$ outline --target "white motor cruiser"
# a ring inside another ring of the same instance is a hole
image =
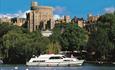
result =
[[[79,60],[75,58],[68,58],[63,55],[57,54],[46,54],[44,55],[40,55],[39,57],[35,57],[30,59],[29,62],[26,63],[26,65],[31,66],[81,66],[83,64],[84,60]]]

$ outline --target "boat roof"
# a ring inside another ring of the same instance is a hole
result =
[[[51,57],[56,57],[63,56],[65,55],[55,54],[45,54],[43,55],[38,56],[40,57],[31,58],[30,62],[32,62],[34,60],[47,60]]]
[[[44,54],[46,55],[41,55],[39,56],[40,60],[42,58],[48,58],[54,56],[54,57],[59,56],[63,56],[65,55],[57,54]]]

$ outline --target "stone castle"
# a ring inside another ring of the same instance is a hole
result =
[[[101,16],[97,15],[99,16],[95,16],[90,13],[89,15],[88,13],[88,19],[86,20],[82,19],[84,18],[79,18],[75,16],[72,20],[70,17],[71,16],[63,16],[58,19],[54,20],[53,13],[53,7],[45,6],[41,6],[37,4],[39,3],[35,2],[33,2],[31,3],[30,12],[28,13],[26,13],[26,18],[20,18],[20,16],[12,18],[9,18],[5,16],[4,18],[4,15],[1,19],[0,17],[0,23],[4,23],[2,22],[8,23],[19,26],[23,26],[23,25],[27,27],[30,33],[31,32],[38,30],[41,30],[42,33],[42,30],[44,34],[45,33],[44,31],[48,31],[49,29],[49,31],[54,28],[56,24],[60,24],[61,22],[61,24],[65,23],[63,24],[70,23],[77,23],[79,27],[84,28],[84,27],[88,29],[90,25],[94,24],[99,18]],[[49,32],[45,32],[47,33]],[[49,33],[51,33],[50,31]]]
[[[37,30],[38,29],[42,30],[51,29],[53,28],[53,22],[52,24],[53,14],[53,8],[48,6],[39,6],[37,2],[32,2],[31,7],[31,12],[30,12],[26,14],[27,18],[26,21],[27,19],[27,26],[29,31],[32,32]]]

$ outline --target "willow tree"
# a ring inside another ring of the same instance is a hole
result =
[[[57,42],[53,43],[55,42],[50,42],[48,46],[47,47],[46,53],[53,54],[58,54],[60,52],[61,48],[60,44]]]

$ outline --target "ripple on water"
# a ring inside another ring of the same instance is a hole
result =
[[[1,66],[0,64],[0,70],[115,70],[115,64],[114,66],[112,65],[104,65],[100,66],[102,65],[97,65],[85,64],[85,65],[78,67],[30,67],[23,65],[3,65]]]

